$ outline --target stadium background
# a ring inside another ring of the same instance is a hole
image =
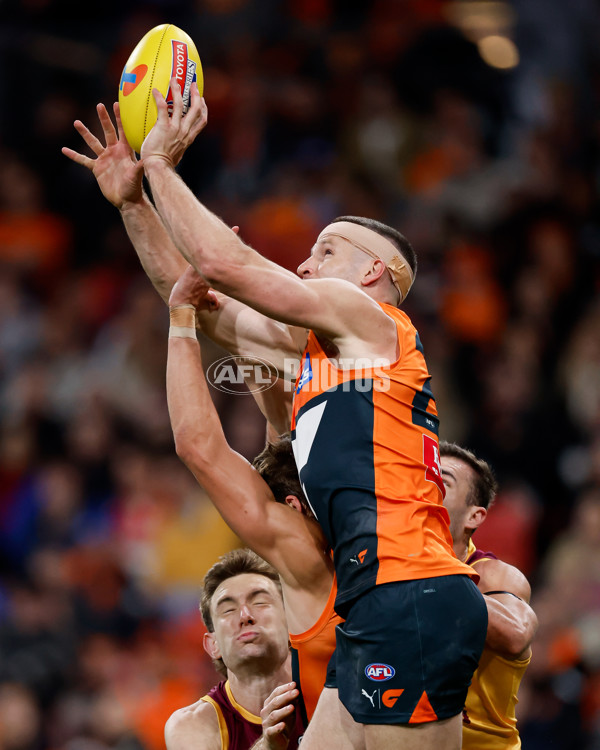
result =
[[[406,305],[424,341],[446,438],[457,440],[493,463],[503,490],[477,540],[529,575],[541,626],[518,708],[525,749],[595,750],[600,747],[600,304],[598,183],[600,178],[600,12],[594,0],[470,0],[156,0],[81,4],[57,0],[0,1],[0,620],[0,749],[132,750],[161,748],[163,723],[173,709],[193,701],[217,679],[201,648],[202,625],[196,607],[200,577],[219,554],[237,543],[173,453],[164,392],[167,312],[141,271],[115,210],[104,201],[91,175],[61,155],[60,146],[83,147],[71,124],[78,117],[98,132],[94,104],[115,100],[122,66],[139,37],[159,22],[177,23],[194,37],[204,64],[210,123],[183,161],[181,173],[192,189],[257,248],[292,269],[303,258],[321,226],[339,213],[369,215],[399,227],[419,253],[419,277]],[[259,452],[265,431],[250,396],[214,394],[230,440],[247,457]]]

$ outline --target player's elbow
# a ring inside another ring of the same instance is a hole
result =
[[[175,449],[178,456],[184,464],[193,470],[201,468],[203,464],[207,461],[206,452],[199,449],[200,443],[201,442],[196,430],[191,429],[188,425],[181,425],[173,429]]]
[[[243,246],[236,238],[227,248],[223,248],[219,254],[199,252],[198,254],[202,259],[199,271],[212,288],[227,290],[236,285],[239,276],[247,264],[249,249]]]
[[[537,628],[537,617],[532,613],[532,616],[514,623],[507,634],[505,645],[505,653],[511,658],[517,658],[524,653],[531,644],[535,635]]]

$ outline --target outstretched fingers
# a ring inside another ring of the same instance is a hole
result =
[[[92,134],[88,128],[79,120],[75,120],[74,125],[75,129],[94,153],[98,156],[103,152],[105,148],[98,138]]]
[[[94,160],[67,147],[62,147],[61,152],[70,159],[76,163],[81,165],[90,170],[93,170],[95,160]]]
[[[113,123],[107,110],[104,104],[100,103],[97,106],[97,112],[105,138],[105,142],[107,147],[118,144],[117,134]]]
[[[137,163],[138,161],[135,155],[134,149],[130,146],[125,133],[120,113],[120,106],[118,101],[113,103],[113,110],[117,124],[118,138],[121,143],[125,143],[129,146],[130,154],[132,161]]]

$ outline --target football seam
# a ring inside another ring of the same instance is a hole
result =
[[[164,39],[169,29],[171,28],[172,24],[168,24],[165,29],[158,45],[153,65],[149,93],[147,99],[144,119],[143,136],[144,140],[147,134],[147,125],[150,102],[153,97],[152,91],[154,87],[154,76],[157,64]]]

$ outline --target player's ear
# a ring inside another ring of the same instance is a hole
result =
[[[371,265],[367,271],[363,276],[360,283],[364,286],[368,286],[379,280],[386,272],[386,265],[381,259],[372,259]]]
[[[487,516],[487,510],[482,506],[469,506],[465,522],[465,527],[474,531],[484,522]]]
[[[286,496],[285,501],[286,505],[301,513],[304,513],[304,509],[298,497],[290,494]]]
[[[206,632],[203,637],[203,646],[207,654],[214,660],[221,658],[221,653],[214,633],[210,632]]]

